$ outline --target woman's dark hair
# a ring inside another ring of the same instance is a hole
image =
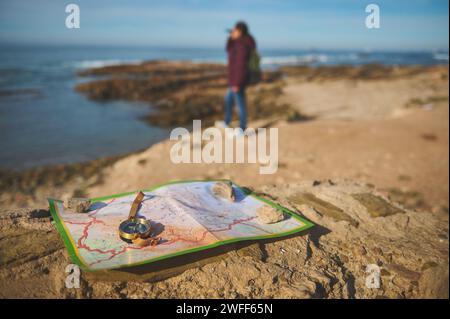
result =
[[[235,26],[235,28],[239,30],[240,32],[241,30],[242,35],[247,35],[249,34],[248,27],[246,23],[242,21],[238,21]]]

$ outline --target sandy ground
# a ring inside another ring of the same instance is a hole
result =
[[[253,127],[267,126],[279,128],[279,169],[275,175],[258,175],[259,164],[172,164],[169,155],[173,142],[167,141],[157,144],[142,152],[126,156],[103,170],[101,182],[89,183],[82,188],[87,196],[94,197],[134,190],[177,179],[229,178],[238,184],[265,194],[316,223],[316,227],[308,233],[270,242],[253,243],[181,266],[168,267],[139,276],[131,274],[106,274],[100,278],[83,272],[82,289],[72,290],[64,288],[65,267],[70,261],[46,209],[45,198],[49,191],[63,198],[73,196],[76,185],[38,191],[33,209],[7,210],[0,215],[0,262],[0,297],[102,297],[111,298],[146,297],[281,298],[399,298],[448,297],[448,265],[449,139],[448,68],[443,68],[399,79],[303,81],[289,76],[279,99],[315,119],[309,121],[291,122],[281,119],[267,119],[251,123]],[[365,286],[367,264],[375,264],[381,267],[382,288],[370,289]],[[375,200],[375,209],[372,195],[383,200]]]
[[[259,164],[172,164],[169,155],[173,142],[167,141],[154,146],[141,153],[127,157],[117,162],[107,172],[104,183],[88,189],[89,196],[97,196],[143,188],[172,179],[207,178],[229,178],[241,184],[255,187],[270,184],[281,185],[302,180],[346,178],[368,182],[381,189],[405,195],[416,195],[422,198],[424,206],[430,209],[448,208],[448,159],[449,128],[448,123],[448,80],[442,80],[435,74],[422,74],[409,79],[357,82],[350,85],[346,80],[334,81],[323,83],[298,83],[289,81],[281,98],[308,115],[318,117],[311,121],[293,123],[282,121],[270,124],[279,129],[279,169],[275,175],[258,175]],[[264,126],[265,121],[254,122],[253,127]],[[410,105],[411,101],[423,101],[417,105]],[[437,96],[437,102],[427,102]],[[349,105],[344,111],[341,105]]]

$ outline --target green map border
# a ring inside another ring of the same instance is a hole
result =
[[[51,213],[57,229],[60,234],[67,249],[70,257],[74,263],[84,270],[92,272],[106,270],[114,270],[132,267],[139,266],[174,257],[213,248],[232,243],[244,241],[284,237],[310,228],[315,225],[308,220],[296,214],[284,207],[267,199],[258,196],[252,192],[246,190],[229,180],[225,179],[214,179],[210,180],[178,180],[160,184],[148,189],[141,190],[145,192],[150,192],[162,187],[175,184],[202,182],[211,182],[226,181],[231,182],[246,194],[255,198],[275,208],[280,210],[303,223],[305,225],[286,232],[269,235],[253,236],[229,239],[202,246],[189,249],[165,255],[136,263],[105,269],[91,269],[88,265],[84,263],[83,259],[77,248],[73,239],[57,211],[55,203],[61,201],[56,199],[48,198]],[[138,192],[139,191],[126,192],[108,196],[94,198],[90,199],[92,203],[101,202],[110,199],[124,197]]]

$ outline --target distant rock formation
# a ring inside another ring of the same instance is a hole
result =
[[[139,101],[144,105],[151,103],[155,112],[145,117],[146,121],[153,125],[171,127],[181,125],[190,125],[193,119],[201,119],[205,124],[212,125],[215,120],[222,119],[223,113],[223,96],[228,86],[226,78],[226,67],[220,64],[161,61],[149,61],[141,64],[110,66],[85,70],[78,75],[91,77],[100,76],[100,78],[81,83],[76,86],[77,91],[87,95],[90,99],[103,101],[114,100]],[[250,120],[265,118],[276,115],[286,117],[300,115],[286,105],[277,102],[283,84],[280,80],[282,75],[279,71],[264,71],[264,77],[257,89],[248,89],[248,115]]]

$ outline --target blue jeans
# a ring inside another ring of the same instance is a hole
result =
[[[228,126],[231,121],[234,102],[236,102],[239,108],[240,127],[244,130],[246,129],[247,121],[247,111],[246,106],[245,89],[241,89],[237,92],[233,92],[233,91],[230,87],[225,96],[225,122]]]

